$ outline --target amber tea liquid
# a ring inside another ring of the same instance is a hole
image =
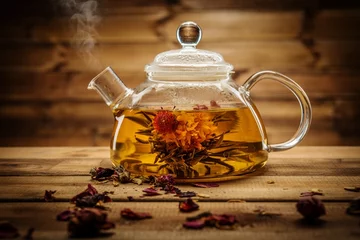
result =
[[[191,180],[216,181],[222,178],[235,176],[250,173],[265,165],[269,154],[263,147],[264,141],[257,124],[249,108],[244,108],[205,110],[177,111],[171,111],[140,109],[132,110],[118,109],[114,111],[115,122],[112,135],[111,148],[111,159],[114,166],[123,165],[129,172],[140,175],[151,175],[174,174],[178,180],[191,181]]]

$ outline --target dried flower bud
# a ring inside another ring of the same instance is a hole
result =
[[[303,218],[310,219],[315,219],[320,217],[321,216],[326,214],[325,208],[321,200],[313,196],[304,196],[306,197],[301,197],[296,205],[297,211],[305,217]]]

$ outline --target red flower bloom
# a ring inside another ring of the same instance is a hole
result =
[[[153,125],[154,127],[158,132],[163,134],[168,133],[172,131],[176,128],[177,124],[176,116],[170,112],[168,111],[159,111],[156,115],[153,121]]]

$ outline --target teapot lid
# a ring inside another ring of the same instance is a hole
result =
[[[202,33],[201,28],[194,22],[187,21],[181,24],[177,30],[177,39],[182,46],[181,49],[167,51],[161,53],[156,56],[153,62],[145,66],[145,71],[150,78],[165,78],[170,79],[174,78],[187,80],[185,79],[200,77],[218,77],[216,78],[227,76],[233,72],[233,66],[230,64],[224,61],[223,57],[218,53],[204,50],[196,49],[197,44],[201,41]]]

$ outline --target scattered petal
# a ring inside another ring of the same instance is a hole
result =
[[[186,219],[186,221],[183,225],[183,227],[187,228],[196,229],[200,229],[204,227],[204,226],[215,227],[219,229],[227,229],[232,228],[232,227],[237,221],[238,223],[237,218],[233,215],[224,214],[220,215],[213,214],[209,212],[205,212],[203,213],[198,215],[194,217],[190,217]]]
[[[355,192],[360,192],[360,187],[344,187],[344,190]]]
[[[203,229],[201,228],[205,227],[205,220],[201,219],[200,220],[188,221],[184,223],[183,222],[183,227],[191,229]]]
[[[112,192],[105,192],[101,194],[99,194],[97,190],[90,184],[88,184],[88,188],[71,199],[71,202],[76,204],[77,207],[93,207],[97,206],[100,202],[104,202],[104,203],[112,201],[110,197],[106,195]]]
[[[74,215],[75,211],[73,210],[66,210],[62,212],[57,215],[56,219],[59,221],[69,221],[72,216]]]
[[[69,237],[94,237],[99,236],[102,230],[107,230],[115,227],[115,224],[107,220],[107,215],[105,212],[95,208],[85,208],[74,212],[76,213],[74,215],[69,221],[68,226]]]
[[[321,216],[326,214],[325,208],[321,200],[313,196],[303,196],[305,197],[301,197],[296,205],[297,211],[304,216],[305,219],[315,219],[320,217]]]
[[[86,189],[82,192],[73,197],[70,201],[73,203],[77,201],[75,200],[82,198],[86,196],[90,196],[94,195],[98,193],[96,189],[90,184],[88,184],[88,188]]]
[[[160,195],[160,194],[157,189],[150,187],[151,188],[146,188],[142,190],[145,194],[142,195],[146,196],[151,196]]]
[[[347,214],[352,215],[360,215],[360,197],[358,198],[356,198],[351,201],[349,206],[346,211]]]
[[[6,222],[0,222],[0,239],[4,239],[17,238],[19,235],[18,229],[15,227],[10,223],[5,221]]]
[[[177,194],[180,198],[184,198],[195,197],[196,195],[196,193],[192,191],[188,191],[184,192],[180,192],[179,194]]]
[[[92,179],[100,181],[107,180],[114,174],[115,170],[110,168],[106,168],[98,167],[90,170],[90,174],[92,175]]]
[[[56,193],[56,189],[55,191],[49,190],[50,191],[46,190],[45,189],[44,200],[47,202],[54,201],[55,199],[56,198],[52,195]]]
[[[121,216],[122,217],[129,220],[140,220],[150,218],[152,218],[152,215],[148,213],[140,212],[135,212],[128,208],[124,208],[126,209],[121,210],[120,214]]]
[[[190,198],[189,197],[186,201],[180,202],[179,203],[179,208],[181,212],[191,212],[199,209],[199,205]]]
[[[219,184],[215,183],[194,183],[191,185],[195,187],[206,188],[219,187]]]
[[[134,197],[131,196],[127,196],[128,200],[130,201],[134,201]]]

